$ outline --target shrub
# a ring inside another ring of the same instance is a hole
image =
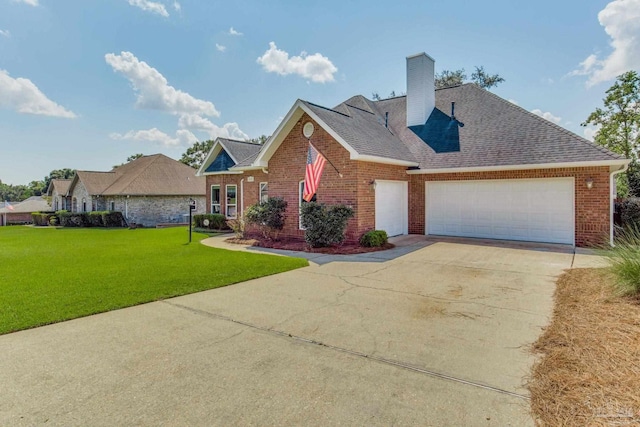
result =
[[[127,227],[127,222],[123,216],[122,212],[116,211],[105,211],[101,212],[102,216],[102,221],[103,227]]]
[[[32,221],[35,226],[48,226],[49,224],[49,218],[53,215],[49,213],[37,212],[35,212],[31,214],[32,218]]]
[[[193,223],[195,227],[200,228],[204,228],[214,230],[221,230],[227,228],[227,224],[225,216],[220,214],[198,214],[193,216]],[[208,220],[208,225],[204,225],[204,220]]]
[[[632,197],[625,200],[620,204],[621,216],[622,223],[623,227],[640,228],[640,198],[636,197]]]
[[[359,241],[360,245],[366,247],[379,247],[383,246],[388,243],[388,237],[386,231],[382,230],[372,230],[362,235]]]
[[[103,219],[102,214],[103,216],[103,212],[96,211],[92,211],[87,213],[88,225],[91,227],[102,227],[104,226]]]
[[[227,221],[227,225],[234,233],[236,237],[236,238],[240,239],[244,238],[245,226],[245,222],[243,218],[242,217],[234,220],[229,220]]]
[[[616,291],[621,295],[640,295],[640,228],[636,226],[624,227],[620,234],[615,240],[615,246],[604,251],[604,255],[608,258],[610,264],[610,268],[616,279],[615,283]]]
[[[352,208],[343,205],[329,206],[313,202],[303,204],[301,211],[301,224],[305,231],[305,241],[312,247],[325,247],[342,243],[345,238],[345,231],[348,219],[354,216],[354,212]]]
[[[256,225],[266,239],[277,239],[278,233],[284,226],[284,214],[288,203],[284,199],[277,197],[272,197],[263,202],[251,206],[246,210],[245,219],[247,223]]]

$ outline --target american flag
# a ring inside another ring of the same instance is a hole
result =
[[[317,151],[313,145],[309,143],[305,176],[303,199],[308,202],[312,199],[317,190],[323,170],[327,162],[324,156]]]
[[[9,210],[13,211],[14,209],[14,207],[7,201],[5,201],[5,207]]]

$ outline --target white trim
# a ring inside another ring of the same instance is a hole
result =
[[[408,170],[406,174],[436,174],[459,173],[473,172],[496,171],[522,170],[543,169],[567,168],[588,167],[608,166],[615,165],[628,165],[631,160],[623,159],[618,160],[594,161],[573,162],[555,163],[533,164],[525,164],[497,166],[466,167],[452,168],[424,169]]]
[[[215,158],[215,157],[212,158],[214,150],[220,145],[218,139],[216,139],[216,140],[208,153],[200,167],[196,173],[196,176],[202,176],[204,175],[204,171],[212,162]]]
[[[233,219],[237,219],[238,217],[238,185],[236,184],[226,184],[225,187],[225,211],[224,213],[226,218]],[[235,193],[236,203],[230,205],[228,202],[228,190],[231,186],[235,187]],[[236,215],[234,216],[229,216],[228,214],[229,210],[229,206],[235,206],[236,210]]]
[[[617,196],[617,192],[615,175],[625,172],[628,168],[628,163],[621,168],[617,170],[610,172],[610,226],[610,245],[614,247],[614,211],[615,199]]]
[[[264,181],[266,182],[260,182],[259,185],[259,198],[258,203],[261,203],[262,201],[262,189],[263,185],[266,185],[267,187],[267,199],[268,197],[268,181]]]
[[[367,162],[372,162],[382,164],[397,165],[399,166],[414,167],[418,165],[418,163],[409,161],[394,159],[375,156],[369,155],[359,155],[355,158],[352,158],[352,160]]]
[[[244,171],[259,170],[264,169],[264,167],[260,166],[255,166],[251,165],[249,166],[241,166],[239,167],[235,166],[229,169],[227,173],[243,173]]]
[[[304,182],[304,180],[302,180],[298,182],[298,194],[299,192],[298,201],[298,220],[299,230],[306,230],[302,227],[301,218],[301,210],[303,202]]]
[[[218,205],[219,210],[218,214],[224,214],[222,213],[221,204],[221,191],[222,187],[221,184],[211,184],[210,187],[210,194],[209,201],[210,213],[214,215],[213,208],[213,202],[212,197],[213,191],[213,187],[218,187],[218,193],[219,191],[217,207]]]
[[[239,171],[234,171],[226,170],[228,171],[213,172],[209,172],[203,173],[200,175],[198,176],[211,176],[218,175],[237,174],[242,174],[245,172]]]

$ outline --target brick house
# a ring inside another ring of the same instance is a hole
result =
[[[189,200],[196,200],[196,210],[192,213],[205,213],[205,179],[196,176],[193,168],[161,154],[156,154],[141,157],[108,172],[90,171],[78,171],[69,184],[66,196],[70,202],[68,210],[74,212],[103,211],[121,211],[128,222],[146,226],[169,223],[183,223],[188,222],[185,215],[189,213]]]
[[[4,226],[14,224],[28,224],[32,223],[32,212],[50,211],[51,207],[48,201],[43,196],[33,196],[21,202],[7,204],[9,203],[2,203],[3,208],[0,208],[0,226]]]
[[[207,182],[207,211],[217,210],[232,218],[267,195],[282,197],[289,203],[283,236],[302,239],[298,211],[301,202],[308,144],[312,143],[333,165],[326,165],[316,196],[319,203],[344,204],[354,207],[355,215],[348,224],[347,239],[355,242],[367,230],[384,229],[389,235],[418,234],[472,237],[570,244],[589,247],[613,236],[613,198],[615,194],[615,175],[627,169],[628,160],[473,84],[434,90],[434,60],[423,53],[407,58],[407,95],[376,101],[357,95],[330,109],[298,99],[266,143],[240,159],[232,147],[253,144],[218,139],[198,172]]]

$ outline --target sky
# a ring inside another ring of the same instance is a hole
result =
[[[241,139],[271,134],[298,98],[331,108],[354,95],[402,93],[406,90],[405,57],[423,51],[436,59],[436,72],[464,68],[469,76],[477,65],[506,79],[492,92],[591,140],[595,129],[579,126],[599,105],[618,74],[631,70],[640,70],[640,0],[591,1],[581,0],[518,2],[503,0],[457,3],[429,0],[384,2],[345,0],[304,1],[129,0],[0,0],[0,181],[9,184],[24,184],[45,178],[51,170],[64,168],[107,171],[134,153],[162,153],[176,159],[196,141],[226,137]]]

